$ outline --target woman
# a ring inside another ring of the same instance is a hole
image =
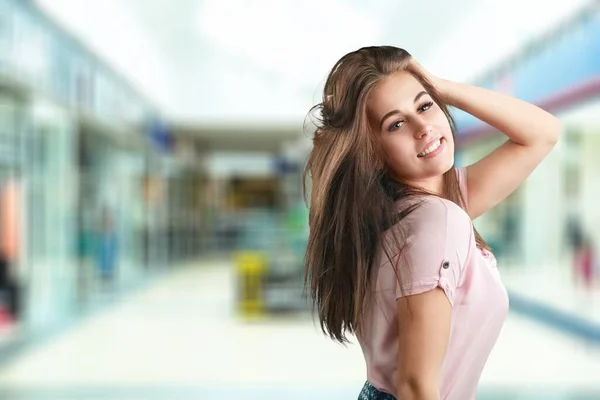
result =
[[[310,233],[306,256],[306,278],[324,332],[337,341],[345,342],[348,334],[355,334],[362,348],[367,366],[367,380],[359,399],[473,399],[484,364],[499,334],[508,310],[507,294],[499,279],[494,256],[487,245],[474,228],[471,221],[495,206],[517,188],[551,150],[557,141],[561,128],[556,118],[531,104],[494,92],[441,79],[429,74],[403,49],[385,46],[363,48],[341,57],[328,76],[322,103],[316,106],[322,116],[314,137],[314,145],[304,173],[311,177]],[[460,108],[509,136],[506,142],[480,161],[465,168],[454,168],[454,125],[447,106]]]

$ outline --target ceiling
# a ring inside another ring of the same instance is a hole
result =
[[[243,151],[254,152],[264,152],[277,153],[282,150],[284,143],[292,141],[294,145],[301,145],[302,140],[308,140],[308,133],[303,137],[293,125],[266,125],[259,127],[246,127],[243,129],[221,125],[191,124],[192,125],[176,124],[173,128],[173,132],[174,136],[193,137],[198,138],[196,149],[202,152],[212,152],[216,151],[229,152]]]
[[[428,21],[432,2],[394,1],[355,1],[305,0],[301,2],[287,0],[208,0],[202,1],[184,0],[171,3],[163,0],[120,0],[135,14],[144,30],[152,33],[154,43],[180,78],[173,82],[177,95],[169,105],[169,114],[174,120],[222,123],[239,122],[241,118],[250,122],[276,121],[281,122],[292,121],[303,115],[318,98],[318,89],[329,69],[341,55],[358,47],[379,43],[388,43],[402,46],[422,58],[430,57],[434,51],[440,35],[453,29],[465,17],[451,2],[432,0],[438,6],[434,16],[439,20],[434,24]],[[463,0],[461,6],[468,9],[476,0]],[[454,18],[439,18],[454,14]]]
[[[543,0],[455,0],[410,1],[406,0],[302,0],[110,0],[36,0],[36,4],[52,18],[76,35],[151,99],[178,130],[206,137],[243,137],[249,144],[263,136],[268,140],[301,134],[306,113],[319,99],[319,91],[329,70],[336,60],[347,52],[366,45],[391,44],[405,48],[434,73],[450,79],[466,81],[492,66],[531,39],[566,17],[587,1],[550,2]],[[282,130],[280,136],[272,133],[278,129]]]

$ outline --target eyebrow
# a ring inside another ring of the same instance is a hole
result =
[[[380,125],[380,130],[381,130],[386,119],[395,114],[399,114],[402,113],[398,110],[393,110],[389,112],[382,117]],[[414,104],[415,103],[424,95],[426,95],[429,94],[425,91],[421,91],[421,92],[417,94],[414,100]]]

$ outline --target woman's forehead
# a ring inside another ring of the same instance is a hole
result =
[[[374,87],[372,92],[369,97],[369,109],[378,114],[383,115],[389,111],[395,109],[411,108],[414,102],[415,97],[420,93],[425,90],[421,83],[410,73],[402,71],[391,75],[384,78]]]

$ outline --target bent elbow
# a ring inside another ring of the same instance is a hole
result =
[[[548,139],[550,145],[552,146],[556,145],[563,130],[562,122],[558,118],[554,117],[554,123],[550,131],[552,131],[551,132]]]

